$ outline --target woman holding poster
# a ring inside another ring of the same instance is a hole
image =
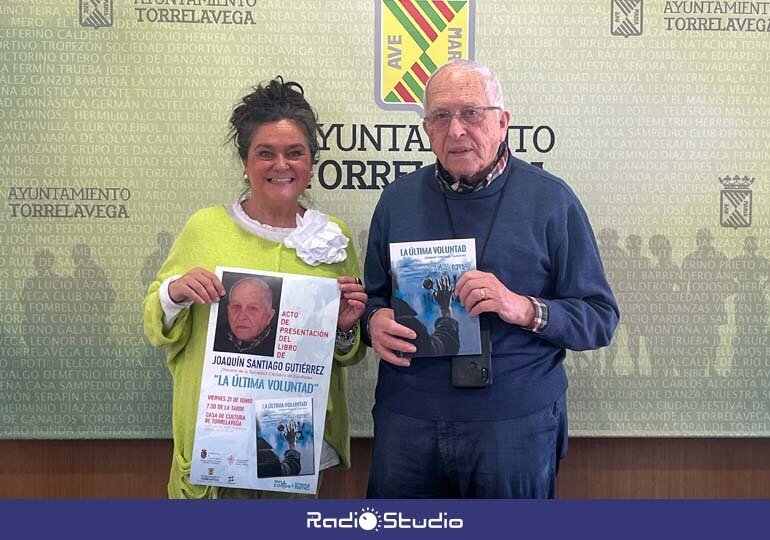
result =
[[[189,481],[210,310],[226,293],[224,285],[213,271],[218,266],[241,267],[264,271],[336,278],[341,292],[320,468],[350,465],[347,389],[345,367],[359,361],[363,354],[357,322],[365,307],[366,295],[360,282],[358,261],[346,227],[340,220],[308,208],[299,200],[310,180],[319,149],[317,116],[304,97],[301,85],[277,78],[254,88],[232,111],[230,136],[243,163],[243,177],[247,187],[245,194],[231,205],[205,208],[191,217],[175,242],[155,281],[149,286],[144,302],[144,331],[151,344],[168,349],[167,362],[173,378],[173,427],[174,453],[168,487],[169,498],[290,497],[287,493],[195,485]],[[241,346],[257,337],[231,324],[233,342]],[[260,290],[252,285],[253,291],[242,285],[241,296],[259,298]]]

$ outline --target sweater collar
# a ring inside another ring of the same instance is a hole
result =
[[[231,330],[228,330],[228,338],[238,353],[247,354],[253,354],[268,337],[272,331],[269,323],[262,332],[254,338],[250,340],[242,340],[236,337]]]
[[[504,142],[500,144],[494,164],[484,176],[481,180],[471,183],[465,180],[457,180],[448,172],[438,160],[436,162],[436,176],[442,189],[458,193],[471,193],[485,189],[491,183],[503,173],[507,165],[509,155],[509,151]]]

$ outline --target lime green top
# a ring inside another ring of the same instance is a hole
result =
[[[169,498],[219,498],[223,488],[190,484],[189,479],[210,308],[209,305],[194,304],[180,313],[168,331],[163,330],[163,312],[159,296],[160,285],[172,275],[181,275],[195,267],[201,267],[213,272],[217,265],[332,278],[343,275],[357,276],[360,270],[352,242],[347,243],[347,259],[339,263],[310,266],[297,257],[295,251],[281,244],[264,239],[245,229],[230,216],[225,207],[213,207],[198,211],[189,220],[176,240],[155,281],[149,286],[144,302],[144,333],[154,346],[168,348],[167,363],[173,379],[173,429],[174,451],[168,487]],[[352,349],[343,356],[335,352],[331,375],[324,438],[338,453],[343,467],[350,468],[349,417],[347,395],[347,374],[343,368],[359,361],[365,352],[358,333]],[[346,237],[350,238],[347,228],[339,219],[329,216],[330,220],[339,225]]]

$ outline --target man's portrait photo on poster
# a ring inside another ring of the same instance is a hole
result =
[[[224,272],[221,279],[227,293],[219,302],[218,316],[213,351],[273,357],[274,353],[283,280],[280,277],[230,272]]]

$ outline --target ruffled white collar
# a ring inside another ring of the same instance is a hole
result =
[[[306,263],[313,266],[343,262],[347,257],[346,248],[349,241],[337,224],[329,220],[328,216],[320,212],[309,209],[305,210],[304,216],[296,215],[296,227],[292,228],[273,227],[262,223],[248,216],[241,206],[241,201],[235,201],[228,209],[228,213],[247,230],[260,237],[274,242],[281,243],[285,246],[296,251],[298,257]]]

